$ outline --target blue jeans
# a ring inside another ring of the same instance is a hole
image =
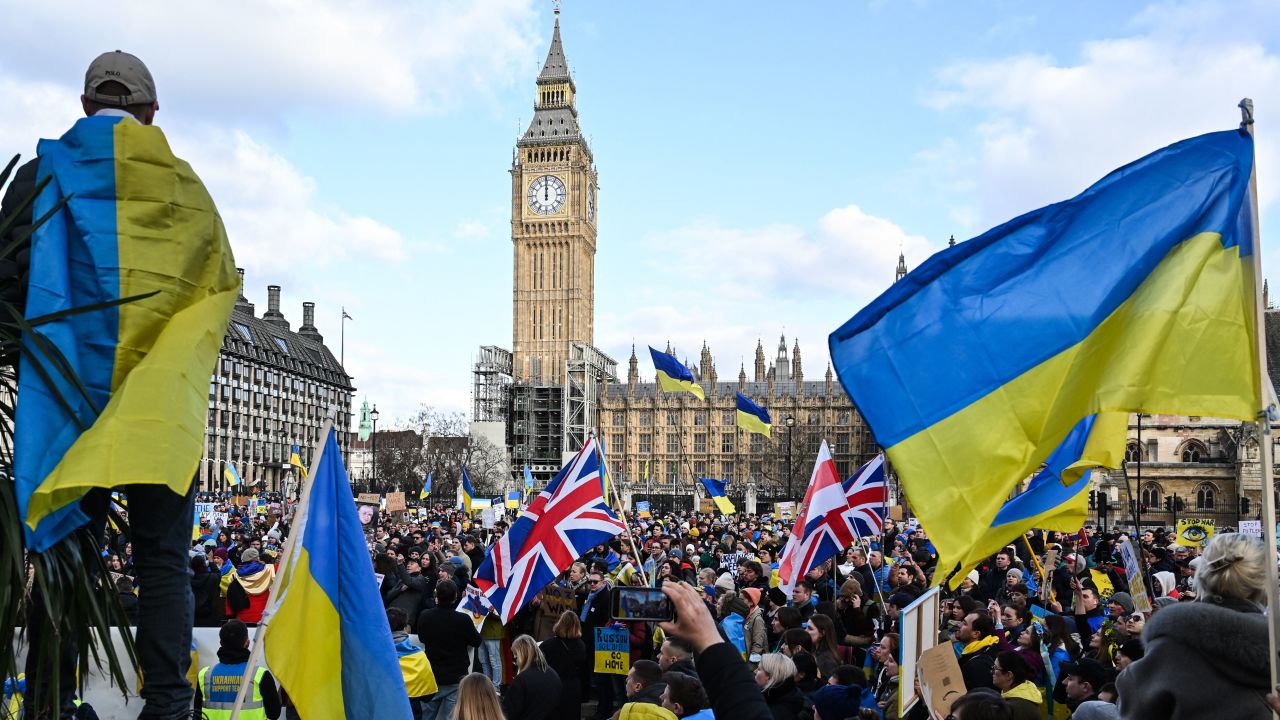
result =
[[[420,720],[451,720],[453,711],[457,700],[458,684],[439,686],[437,691],[428,702],[424,703]]]
[[[190,583],[189,553],[195,482],[186,495],[182,497],[161,485],[133,485],[119,488],[128,495],[131,535],[138,588],[138,616],[135,642],[143,685],[140,692],[145,704],[138,717],[142,720],[164,720],[188,716],[193,700],[193,689],[186,677],[190,664],[194,603]],[[81,532],[89,531],[97,539],[103,535],[110,492],[93,489],[82,501],[81,507],[91,518]],[[60,677],[61,704],[65,713],[74,697],[76,647],[69,641],[64,647]],[[28,627],[38,634],[47,624],[42,603],[33,602]],[[27,666],[28,678],[43,671],[29,657]]]
[[[503,680],[503,674],[501,644],[501,640],[495,639],[482,639],[478,652],[481,670],[493,683],[495,687],[501,687]]]

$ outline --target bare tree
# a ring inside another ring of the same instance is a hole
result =
[[[498,497],[505,490],[510,474],[504,449],[482,437],[470,435],[470,423],[464,413],[440,411],[423,404],[403,425],[419,433],[423,440],[414,486],[420,487],[423,479],[429,472],[433,477],[432,495],[435,499],[455,497],[461,478],[461,468],[465,466],[475,491],[479,497]]]

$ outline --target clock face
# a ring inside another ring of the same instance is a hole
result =
[[[553,175],[542,175],[534,180],[529,187],[528,200],[530,208],[535,212],[541,215],[550,215],[559,211],[564,204],[567,195],[565,185],[561,179]]]
[[[588,184],[587,201],[587,209],[588,221],[595,223],[596,202],[594,186]]]

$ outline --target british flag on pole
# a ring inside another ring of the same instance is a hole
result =
[[[789,595],[797,584],[808,571],[855,541],[856,534],[846,514],[849,502],[825,439],[821,445],[805,498],[798,511],[792,534],[784,548],[779,567],[780,588]]]
[[[505,623],[558,575],[569,568],[574,560],[598,544],[606,542],[624,530],[625,526],[607,505],[602,496],[599,458],[595,439],[591,438],[579,453],[531,503],[494,548],[475,574],[475,581]]]
[[[858,537],[874,538],[882,533],[887,500],[887,486],[884,466],[885,458],[883,454],[878,454],[872,460],[860,467],[854,475],[842,484],[848,501],[848,509],[843,512]]]

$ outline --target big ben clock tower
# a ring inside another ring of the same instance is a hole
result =
[[[575,100],[576,88],[563,52],[557,8],[552,41],[542,70],[537,79],[535,109],[531,124],[516,145],[512,167],[512,237],[514,249],[513,375],[517,382],[560,384],[565,381],[565,368],[571,342],[593,344],[594,282],[598,188],[592,154],[579,126]]]

